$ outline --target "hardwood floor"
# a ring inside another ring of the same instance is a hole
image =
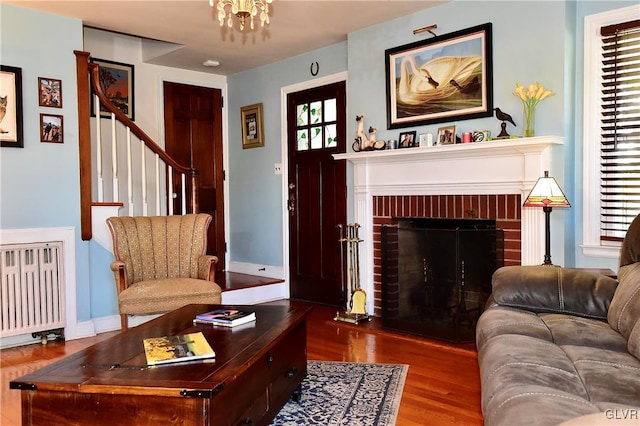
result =
[[[427,339],[390,332],[381,329],[376,320],[358,325],[333,321],[336,309],[323,306],[315,306],[308,321],[308,359],[333,361],[406,364],[410,365],[406,380],[397,422],[397,426],[426,425],[482,425],[482,417],[480,409],[480,384],[477,355],[472,345],[454,346]],[[21,423],[20,392],[8,388],[10,381],[54,361],[114,335],[119,332],[109,332],[94,337],[64,342],[51,342],[46,345],[32,345],[2,350],[0,354],[1,385],[0,392],[0,426],[16,426]],[[273,303],[289,303],[287,300]]]

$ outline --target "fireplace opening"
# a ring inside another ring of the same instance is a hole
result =
[[[382,323],[384,328],[411,333],[458,343],[474,341],[476,323],[491,293],[491,276],[496,269],[504,265],[504,231],[496,228],[496,220],[482,219],[394,218],[394,226],[383,226],[381,230],[382,244]]]

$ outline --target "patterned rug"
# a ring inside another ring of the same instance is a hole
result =
[[[391,426],[395,425],[406,376],[409,365],[308,361],[307,366],[308,373],[302,384],[302,396],[299,403],[290,400],[283,408],[272,423],[273,426],[298,425],[316,425]]]

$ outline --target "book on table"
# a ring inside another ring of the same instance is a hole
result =
[[[220,326],[233,327],[239,325],[248,323],[256,320],[255,312],[244,311],[233,309],[219,309],[196,315],[193,321],[196,324],[208,324]]]
[[[198,332],[181,335],[147,338],[143,339],[143,343],[148,366],[191,361],[207,359],[216,357],[215,352],[208,343],[202,332]]]

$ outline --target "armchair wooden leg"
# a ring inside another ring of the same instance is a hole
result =
[[[120,315],[121,319],[121,330],[124,331],[128,329],[128,315],[124,314],[122,314]]]

